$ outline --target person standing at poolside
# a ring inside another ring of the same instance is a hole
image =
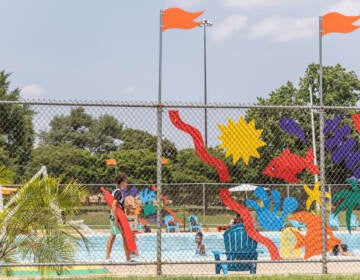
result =
[[[124,204],[125,198],[122,192],[126,188],[127,184],[127,176],[124,172],[115,177],[114,182],[116,185],[116,189],[112,193],[114,200],[111,208],[110,219],[110,235],[107,243],[106,252],[106,260],[110,259],[111,250],[117,234],[123,234],[117,217],[116,210],[119,205],[124,211]],[[123,246],[127,262],[129,261],[135,256],[136,252],[129,252],[123,236]]]

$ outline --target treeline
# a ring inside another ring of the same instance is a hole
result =
[[[105,159],[112,158],[117,159],[117,170],[128,174],[130,183],[142,183],[151,184],[156,182],[156,163],[157,137],[144,131],[130,128],[124,128],[124,124],[113,116],[107,114],[97,117],[90,115],[81,107],[73,108],[68,115],[57,115],[51,120],[49,129],[35,135],[33,123],[34,112],[29,105],[0,103],[0,166],[2,182],[23,183],[36,173],[42,165],[46,166],[50,176],[63,176],[65,183],[75,178],[81,183],[112,183],[115,172],[114,167],[105,165]],[[273,183],[285,183],[281,180],[268,177],[262,174],[265,167],[274,157],[280,155],[285,147],[289,147],[292,153],[304,156],[311,145],[312,132],[310,110],[263,109],[253,108],[244,113],[239,110],[239,118],[242,114],[247,122],[254,120],[257,129],[262,129],[261,138],[267,145],[259,149],[261,158],[251,158],[248,165],[241,159],[233,164],[233,155],[225,156],[227,150],[216,147],[209,147],[207,152],[223,161],[229,170],[230,182]],[[192,148],[178,150],[172,141],[163,139],[163,156],[170,160],[162,168],[162,182],[167,183],[203,183],[220,182],[215,168],[203,162]],[[355,72],[349,72],[340,65],[323,67],[323,97],[325,105],[355,106],[359,100],[360,82]],[[312,64],[307,67],[303,77],[299,79],[298,85],[288,82],[269,94],[267,98],[257,98],[257,105],[309,105],[309,92],[313,93],[314,105],[319,103],[318,65]],[[292,118],[298,121],[304,130],[307,142],[305,144],[298,139],[282,131],[278,124],[279,119],[285,117]],[[9,74],[2,70],[0,74],[0,100],[20,100],[20,89],[10,90]],[[327,176],[335,182],[342,182],[349,177],[349,171],[333,164],[329,154],[327,154],[326,164],[327,168]],[[349,111],[327,111],[325,116],[331,118],[337,114],[343,115],[344,124],[350,124],[349,114],[354,113]],[[315,139],[319,147],[319,114],[314,113]],[[311,180],[312,175],[304,171],[299,177],[302,181]]]

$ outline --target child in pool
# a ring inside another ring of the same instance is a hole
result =
[[[348,248],[347,244],[342,244],[338,245],[335,245],[332,250],[332,254],[335,256],[355,256],[355,254],[349,251]]]
[[[195,243],[197,243],[196,254],[197,255],[205,255],[205,245],[202,243],[203,235],[201,232],[198,232],[195,237]]]

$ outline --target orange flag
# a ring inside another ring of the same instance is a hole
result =
[[[161,164],[163,165],[168,164],[168,160],[169,161],[167,158],[163,157],[161,159]]]
[[[195,19],[201,15],[205,11],[195,12],[188,12],[183,10],[179,8],[168,8],[163,11],[162,22],[163,26],[162,27],[162,31],[164,31],[168,29],[176,28],[185,29],[191,29],[196,27],[200,25],[202,21],[198,22],[194,21],[194,19]]]
[[[353,23],[360,19],[360,15],[356,16],[348,16],[335,12],[331,12],[322,16],[322,36],[323,36],[329,33],[349,33],[359,28],[360,26],[353,25]]]
[[[16,192],[17,190],[16,188],[2,187],[2,193],[3,195],[7,195],[13,192]]]
[[[106,165],[113,166],[117,165],[116,164],[116,160],[113,158],[109,158],[111,159],[106,159],[105,161]]]

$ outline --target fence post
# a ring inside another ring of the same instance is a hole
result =
[[[162,108],[160,103],[157,109],[158,118],[157,127],[157,205],[158,203],[157,212],[157,275],[161,275],[162,273],[162,266],[161,245],[161,231],[162,225],[161,208],[162,176],[162,166],[161,162],[162,154]]]
[[[325,161],[324,140],[324,136],[323,132],[324,128],[324,124],[323,107],[322,109],[321,107],[319,116],[320,118],[320,123],[319,127],[320,131],[320,159],[321,193],[321,199],[322,205],[321,205],[322,227],[322,272],[323,274],[327,274],[328,270],[327,269],[327,265],[326,242],[326,235],[327,237],[326,230],[326,216],[325,193],[325,186],[326,182],[325,169]]]
[[[206,209],[206,188],[205,183],[202,184],[203,192],[203,225],[205,225]]]

